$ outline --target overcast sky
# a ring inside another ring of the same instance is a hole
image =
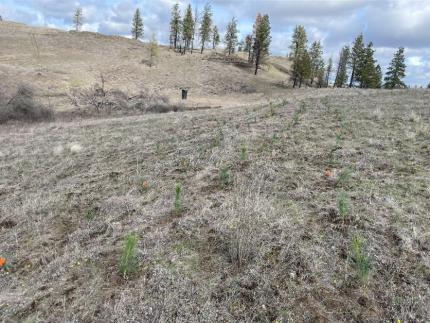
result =
[[[345,44],[351,43],[356,35],[362,31],[366,42],[373,41],[376,48],[376,56],[384,71],[397,48],[402,45],[406,48],[407,64],[407,83],[413,85],[427,85],[430,81],[430,0],[216,0],[208,1],[212,5],[214,12],[214,20],[222,32],[233,15],[238,19],[241,38],[252,31],[252,24],[258,12],[269,14],[272,28],[272,40],[271,53],[275,55],[287,55],[293,29],[296,24],[304,25],[308,33],[309,41],[322,40],[326,58],[332,56],[336,60],[340,48]],[[71,28],[73,12],[76,7],[82,7],[85,20],[83,30],[126,36],[130,35],[130,24],[135,8],[141,8],[145,26],[145,38],[149,39],[154,32],[161,43],[168,43],[170,9],[176,0],[78,0],[0,0],[0,14],[6,20],[22,22],[27,24],[53,27],[67,30]],[[207,0],[191,0],[191,4],[202,9]],[[182,12],[189,1],[179,1]]]

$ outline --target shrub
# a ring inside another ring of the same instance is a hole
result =
[[[138,267],[138,261],[136,253],[137,249],[136,247],[138,240],[137,236],[134,234],[129,234],[125,237],[119,265],[119,270],[125,279],[128,274],[132,273],[137,271]]]
[[[366,280],[369,274],[371,267],[369,258],[366,253],[365,248],[365,244],[364,240],[360,237],[356,235],[353,238],[351,245],[351,257],[354,262],[357,273],[361,280]]]
[[[32,122],[47,120],[52,119],[53,115],[52,110],[35,101],[34,97],[34,93],[32,89],[25,85],[20,85],[16,93],[8,102],[4,103],[0,102],[0,123],[2,123],[13,120],[19,121]]]

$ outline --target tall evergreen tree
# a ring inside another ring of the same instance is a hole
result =
[[[298,76],[299,88],[301,87],[303,82],[305,82],[311,78],[312,74],[312,65],[311,58],[307,49],[305,49],[305,50],[300,56],[300,58],[298,62],[298,66],[297,70]]]
[[[376,77],[375,82],[376,88],[382,88],[382,70],[380,65],[378,64],[375,69],[376,73]]]
[[[252,34],[248,34],[245,39],[245,44],[244,51],[248,53],[248,61],[251,62],[251,58],[253,45],[253,39]]]
[[[199,35],[198,31],[199,29],[199,13],[198,6],[196,6],[194,13],[193,31],[192,35],[191,46],[191,54],[193,53],[195,41],[198,43],[197,38]]]
[[[325,87],[328,87],[329,85],[331,75],[333,68],[333,60],[331,56],[328,61],[326,70],[325,75]]]
[[[184,55],[186,50],[190,49],[191,43],[193,37],[194,27],[194,23],[192,9],[190,4],[189,4],[186,10],[182,25],[182,36],[184,43],[183,50],[182,48],[182,52]]]
[[[132,22],[132,27],[131,32],[134,39],[136,40],[143,37],[143,33],[144,31],[143,26],[143,22],[139,8],[137,8],[134,15]]]
[[[212,41],[213,49],[217,49],[216,48],[220,42],[220,35],[218,29],[218,28],[215,24],[212,31]]]
[[[376,67],[376,61],[374,58],[374,53],[375,51],[373,47],[373,43],[371,41],[367,46],[364,53],[363,59],[361,60],[359,69],[360,71],[359,76],[360,88],[378,88],[378,72]]]
[[[231,21],[228,25],[227,28],[224,41],[226,45],[226,50],[228,53],[228,55],[234,53],[237,42],[238,37],[237,36],[238,31],[237,28],[237,20],[233,17]]]
[[[356,81],[360,79],[361,75],[360,76],[362,63],[363,58],[364,60],[365,50],[363,37],[362,33],[356,37],[350,55],[349,65],[351,70],[351,73],[349,87],[352,87]]]
[[[309,51],[309,55],[311,60],[311,77],[310,75],[311,82],[311,86],[313,83],[315,78],[322,75],[320,74],[324,72],[324,61],[322,55],[323,55],[322,46],[320,42],[321,41],[316,41],[314,42],[313,42]]]
[[[402,80],[406,75],[406,66],[405,61],[404,48],[401,46],[395,54],[389,66],[384,79],[385,83],[384,82],[384,87],[388,89],[399,88],[406,88],[406,84]]]
[[[306,32],[304,27],[298,24],[295,28],[292,39],[292,42],[290,46],[291,52],[291,56],[293,60],[293,78],[294,82],[293,86],[295,87],[300,79],[300,75],[299,71],[301,62],[306,61],[303,58],[307,50],[307,37]]]
[[[263,17],[256,30],[256,34],[254,47],[255,53],[255,75],[257,75],[259,67],[264,59],[269,53],[269,48],[271,41],[271,37],[270,33],[271,29],[270,24],[269,17],[266,13]]]
[[[337,87],[342,88],[346,83],[348,78],[347,71],[347,65],[350,59],[350,48],[349,46],[345,46],[340,50],[338,65],[335,80],[334,87]]]
[[[79,32],[81,27],[83,23],[83,13],[82,8],[77,8],[75,11],[73,19],[73,22],[75,27],[75,31],[78,32]]]
[[[212,13],[211,6],[207,3],[204,8],[203,15],[200,27],[200,33],[201,49],[201,53],[203,53],[204,47],[206,42],[210,41],[211,34],[212,28]]]
[[[172,8],[171,14],[170,29],[170,37],[171,47],[172,45],[175,50],[177,48],[179,39],[180,38],[181,28],[181,19],[179,5],[177,2]]]

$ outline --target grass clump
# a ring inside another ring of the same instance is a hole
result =
[[[137,249],[138,237],[134,234],[128,234],[124,239],[123,246],[119,266],[119,270],[125,279],[128,274],[138,271],[138,261],[136,253]]]
[[[365,250],[365,242],[361,237],[356,235],[353,238],[351,245],[351,257],[354,262],[357,273],[359,278],[363,281],[367,280],[371,267],[370,260]]]
[[[175,190],[174,210],[175,213],[180,213],[183,211],[182,194],[182,186],[179,184],[177,184]]]
[[[339,214],[342,219],[344,219],[348,216],[349,208],[349,200],[348,196],[345,192],[341,192],[339,195],[337,205]]]

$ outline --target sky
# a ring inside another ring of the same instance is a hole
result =
[[[426,86],[430,81],[430,0],[214,0],[210,1],[206,0],[104,0],[0,0],[0,14],[4,20],[15,21],[37,26],[45,26],[67,30],[72,29],[72,18],[74,10],[78,7],[83,7],[84,21],[83,30],[115,35],[129,36],[132,17],[136,8],[141,9],[145,27],[144,39],[149,40],[154,33],[161,43],[168,44],[170,12],[172,6],[178,1],[183,13],[188,2],[201,10],[207,2],[211,4],[214,12],[214,20],[219,29],[223,33],[228,22],[233,16],[238,19],[239,39],[243,38],[252,31],[253,22],[257,13],[268,14],[270,18],[272,33],[271,55],[288,55],[293,28],[299,24],[304,25],[310,42],[320,40],[324,47],[324,55],[327,60],[331,55],[336,63],[340,48],[346,44],[350,44],[359,33],[363,33],[366,42],[372,41],[376,50],[375,55],[384,72],[398,47],[405,47],[407,70],[406,83],[410,85]]]

